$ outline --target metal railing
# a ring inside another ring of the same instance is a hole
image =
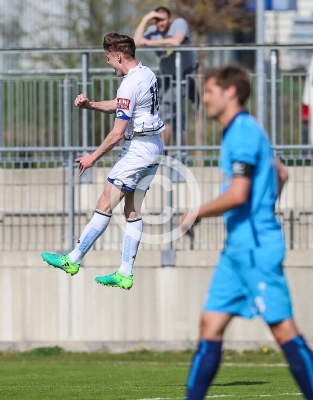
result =
[[[82,91],[94,100],[113,99],[120,80],[105,68],[93,68],[89,62],[90,54],[103,51],[98,49],[2,50],[0,54],[19,54],[26,57],[30,51],[43,54],[64,53],[75,53],[80,55],[81,65],[74,69],[54,69],[34,68],[22,71],[8,71],[0,73],[0,139],[0,185],[2,194],[0,204],[0,250],[69,250],[93,212],[109,171],[113,165],[119,150],[119,146],[100,161],[79,180],[74,161],[76,157],[86,151],[93,151],[111,129],[115,116],[76,109],[73,104],[76,95]],[[217,195],[219,185],[218,162],[221,133],[217,123],[206,118],[205,110],[201,103],[195,104],[184,95],[189,89],[189,78],[193,79],[200,96],[203,90],[204,78],[200,73],[190,75],[181,81],[180,51],[191,50],[208,53],[254,50],[263,49],[267,54],[268,65],[267,72],[261,77],[251,71],[252,96],[247,106],[253,115],[261,104],[263,124],[269,132],[274,148],[289,166],[290,180],[281,200],[277,213],[282,223],[289,249],[309,249],[313,246],[312,225],[313,196],[312,191],[312,162],[310,157],[305,158],[313,149],[312,143],[304,137],[301,116],[302,91],[307,72],[279,71],[277,67],[277,55],[281,50],[298,51],[302,48],[313,53],[313,46],[227,46],[176,47],[176,79],[169,79],[175,89],[177,107],[176,120],[172,122],[172,130],[176,124],[177,135],[172,136],[171,145],[166,147],[168,154],[182,160],[196,178],[202,203]],[[161,243],[142,242],[141,249],[219,249],[223,246],[224,229],[221,217],[203,221],[195,228],[192,240],[171,235],[171,229],[177,228],[179,216],[187,209],[190,195],[188,185],[177,176],[174,159],[172,166],[160,166],[157,183],[153,185],[145,200],[145,229],[148,235],[157,235],[172,238]],[[122,242],[124,218],[119,207],[109,227],[110,231],[97,241],[95,248],[118,250]],[[161,215],[168,206],[173,210],[170,219]],[[265,89],[261,92],[257,89],[261,83]],[[150,53],[153,49],[138,50]],[[184,144],[183,131],[187,132]],[[168,177],[172,183],[167,187]]]
[[[73,136],[70,145],[90,146],[103,138],[112,123],[112,117],[92,115],[85,110],[78,110],[73,107],[73,101],[78,92],[83,92],[91,97],[95,96],[97,99],[110,98],[115,95],[119,80],[110,73],[108,68],[90,68],[88,58],[94,52],[100,52],[100,49],[81,49],[74,52],[81,53],[81,68],[69,69],[32,69],[21,71],[0,71],[0,93],[3,100],[0,105],[0,146],[52,145],[51,131],[54,135],[53,146],[63,146],[61,131],[68,128]],[[196,82],[200,98],[203,88],[203,76],[199,74],[189,75],[186,80],[181,80],[180,51],[194,49],[202,52],[229,52],[234,49],[238,52],[264,49],[268,54],[268,72],[261,77],[251,71],[252,95],[248,107],[269,131],[273,144],[303,144],[300,139],[301,121],[299,109],[301,105],[301,95],[307,72],[277,72],[277,52],[288,49],[286,46],[228,46],[206,47],[185,47],[176,52],[176,77],[170,81],[176,91],[177,112],[175,124],[179,133],[172,144],[182,144],[182,115],[186,120],[185,129],[188,144],[207,144],[218,145],[220,138],[216,124],[206,120],[204,110],[182,96],[182,88],[188,92],[188,78]],[[301,51],[301,46],[288,47],[290,58],[294,51]],[[287,124],[289,133],[287,141],[283,134]],[[11,52],[0,49],[0,53],[7,56]],[[313,51],[313,46],[302,47],[306,51]],[[51,53],[47,50],[41,50],[42,54]],[[59,49],[53,52],[71,52]],[[139,57],[145,53],[140,49]],[[49,141],[45,138],[49,130]],[[22,55],[29,53],[21,51]],[[90,135],[90,126],[93,131]],[[258,88],[262,85],[262,91]]]
[[[118,149],[113,151],[90,170],[89,174],[79,179],[74,159],[81,153],[81,148],[66,147],[62,149],[29,147],[29,155],[21,157],[19,148],[2,153],[2,160],[0,164],[0,250],[67,250],[71,248],[93,213],[109,172],[117,156]],[[199,201],[203,202],[211,200],[218,194],[220,181],[218,166],[218,157],[215,150],[197,147],[185,154],[185,163],[195,180],[191,182],[180,177],[176,167],[177,160],[172,159],[170,166],[162,165],[145,199],[142,215],[147,238],[141,243],[141,248],[146,250],[157,249],[191,249],[198,250],[223,248],[224,229],[221,217],[204,220],[194,230],[194,237],[190,239],[171,233],[178,228],[180,215],[189,209],[194,191],[199,190]],[[312,186],[313,174],[312,161],[290,156],[284,159],[289,166],[290,178],[278,206],[277,214],[282,223],[289,249],[311,249],[313,245],[313,193]],[[122,242],[125,221],[121,205],[115,211],[109,229],[97,242],[95,249],[119,250]]]

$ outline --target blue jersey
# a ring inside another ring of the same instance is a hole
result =
[[[269,139],[267,134],[253,117],[250,116],[247,111],[241,111],[234,118],[224,132],[222,144],[220,163],[220,167],[223,173],[223,180],[221,190],[223,193],[229,188],[230,182],[233,177],[234,165],[248,164],[252,167],[251,186],[250,193],[245,203],[225,213],[224,216],[227,232],[226,247],[229,251],[241,251],[244,249],[250,249],[264,244],[283,241],[280,223],[275,219],[275,204],[278,193],[278,177],[275,160]]]

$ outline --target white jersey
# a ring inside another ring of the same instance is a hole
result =
[[[130,120],[125,131],[124,135],[127,140],[131,139],[136,132],[146,136],[150,136],[158,134],[164,130],[165,126],[159,115],[158,92],[157,78],[153,72],[148,67],[144,66],[140,63],[135,67],[130,69],[124,77],[122,82],[117,92],[117,103],[116,118],[126,120]]]

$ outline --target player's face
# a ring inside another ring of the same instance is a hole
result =
[[[157,27],[160,32],[166,32],[169,28],[171,21],[171,20],[166,12],[159,12],[159,15],[160,13],[162,17],[160,18],[155,18],[154,20]]]
[[[215,78],[211,78],[206,81],[205,86],[205,90],[203,96],[203,102],[206,106],[206,112],[209,117],[218,119],[225,111],[227,107],[228,101],[228,97],[226,91],[216,84]]]
[[[117,76],[120,77],[124,76],[123,75],[122,70],[122,66],[120,60],[121,60],[121,56],[120,53],[112,52],[106,52],[107,62],[115,71]]]

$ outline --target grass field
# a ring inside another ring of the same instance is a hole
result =
[[[67,353],[56,347],[37,349],[29,352],[14,354],[0,354],[0,399],[66,399],[87,400],[91,399],[120,400],[147,400],[184,399],[185,384],[192,352],[188,351],[175,353],[171,352],[153,352],[143,351],[121,354],[95,353]],[[273,399],[302,399],[301,394],[289,373],[288,369],[281,354],[265,349],[258,351],[239,354],[232,351],[224,351],[222,365],[216,378],[206,398],[256,399],[266,397]]]

